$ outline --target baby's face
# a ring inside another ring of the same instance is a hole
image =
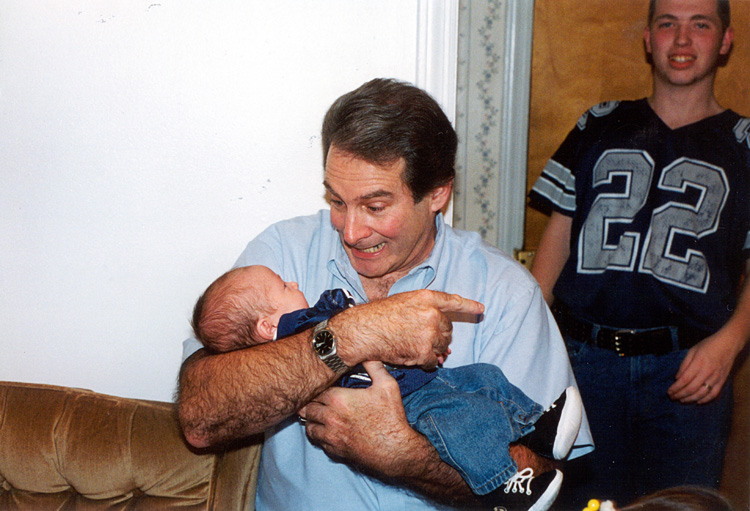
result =
[[[309,307],[304,295],[300,290],[296,282],[286,282],[282,280],[280,276],[275,273],[267,267],[258,267],[260,275],[266,286],[266,297],[269,303],[278,307],[272,316],[274,320],[274,324],[278,324],[278,318],[282,315],[297,310]]]

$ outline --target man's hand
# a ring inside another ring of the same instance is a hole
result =
[[[451,341],[452,331],[451,319],[474,320],[485,310],[481,303],[455,295],[436,291],[419,290],[399,294],[346,310],[330,320],[329,324],[339,339],[339,355],[349,367],[368,360],[379,360],[389,364],[419,366],[426,369],[433,369],[446,352]]]
[[[363,362],[372,380],[372,385],[365,389],[329,388],[299,411],[300,416],[307,421],[307,434],[311,441],[320,445],[329,455],[343,459],[381,478],[389,479],[400,485],[408,486],[437,501],[449,503],[474,502],[474,494],[456,470],[441,460],[437,452],[426,437],[412,429],[407,422],[398,385],[394,378],[388,373],[381,362]]]
[[[329,388],[300,410],[299,415],[307,421],[306,426],[307,434],[311,441],[319,445],[330,455],[347,460],[356,465],[387,477],[398,477],[415,437],[422,436],[408,426],[397,382],[387,371],[381,362],[370,362],[363,363],[372,380],[372,385],[365,389]]]

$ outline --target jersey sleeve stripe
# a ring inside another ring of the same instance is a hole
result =
[[[562,189],[563,187],[566,193],[575,194],[575,178],[572,172],[568,169],[554,160],[550,159],[545,167],[542,174],[545,175],[549,178],[557,182]]]
[[[569,212],[575,211],[575,199],[561,191],[561,189],[557,187],[549,181],[543,177],[541,177],[535,184],[532,191],[549,201],[556,207]]]
[[[558,208],[571,212],[575,211],[575,179],[572,173],[566,168],[551,159],[534,185],[532,190],[548,200]]]

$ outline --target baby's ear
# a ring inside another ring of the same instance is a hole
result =
[[[256,330],[259,337],[265,342],[274,340],[277,328],[275,324],[268,317],[264,317],[259,319],[257,325]]]

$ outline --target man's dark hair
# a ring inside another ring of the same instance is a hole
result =
[[[722,32],[725,32],[731,23],[730,6],[729,0],[717,0],[717,9],[721,24]],[[649,0],[648,23],[650,26],[654,17],[657,0]]]
[[[329,109],[324,119],[322,130],[323,161],[325,165],[329,150],[332,145],[337,149],[377,165],[390,164],[402,157],[405,161],[405,170],[402,178],[417,203],[435,188],[450,183],[455,177],[454,165],[457,146],[457,136],[450,122],[436,101],[424,91],[412,85],[391,79],[374,79],[337,99]]]

